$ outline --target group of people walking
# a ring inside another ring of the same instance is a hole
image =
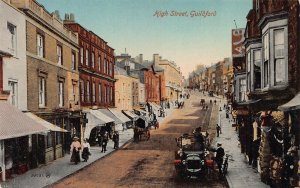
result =
[[[79,142],[79,138],[75,136],[73,139],[73,143],[72,141],[70,152],[71,150],[71,158],[70,162],[74,162],[74,164],[78,164],[81,161],[80,156],[80,150],[83,149],[82,152],[82,157],[84,160],[84,162],[87,162],[88,159],[90,154],[90,144],[89,144],[87,139],[85,139],[81,147],[81,143]]]
[[[81,157],[83,160],[83,162],[87,162],[91,154],[90,151],[90,145],[88,141],[88,139],[84,139],[84,142],[81,144],[78,137],[74,136],[73,141],[70,147],[71,157],[70,162],[74,163],[75,165],[81,162],[80,156],[80,152],[82,149]],[[104,152],[104,154],[107,150],[107,144],[109,140],[109,134],[106,130],[105,133],[102,135],[99,134],[98,137],[98,143],[101,148],[102,146],[101,152]],[[119,147],[119,134],[116,130],[113,134],[112,139],[114,143],[114,149],[118,149]]]

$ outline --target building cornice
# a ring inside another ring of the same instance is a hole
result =
[[[264,27],[268,22],[273,21],[279,20],[282,19],[286,19],[288,17],[289,13],[285,11],[281,11],[279,12],[275,12],[274,14],[274,12],[267,14],[262,17],[258,23],[258,25],[260,28],[264,28]]]
[[[96,77],[108,80],[114,82],[116,82],[116,79],[110,77],[102,74],[100,74],[94,71],[92,71],[84,67],[80,67],[78,68],[81,74],[82,73],[86,73]]]

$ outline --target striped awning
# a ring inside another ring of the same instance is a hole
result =
[[[0,102],[0,140],[19,137],[33,134],[44,133],[50,131],[46,127],[42,125],[26,115],[18,109],[15,107],[6,102]]]

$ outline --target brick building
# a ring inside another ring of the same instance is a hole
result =
[[[66,15],[66,19],[64,21],[64,25],[74,32],[78,34],[79,54],[79,60],[78,69],[80,73],[80,100],[82,108],[99,108],[114,107],[115,103],[114,94],[114,81],[115,83],[114,74],[114,65],[115,61],[114,54],[114,49],[109,46],[103,39],[91,31],[86,29],[74,20],[74,14],[69,14],[71,15]]]
[[[247,16],[247,24],[245,32],[245,40],[244,44],[246,51],[245,59],[240,61],[240,65],[234,64],[237,72],[239,72],[235,85],[236,92],[235,105],[243,115],[238,116],[238,124],[241,124],[240,133],[242,152],[245,152],[249,158],[249,164],[257,165],[261,174],[261,180],[273,186],[278,186],[282,185],[291,186],[299,186],[299,179],[294,167],[299,161],[299,133],[299,112],[300,104],[298,99],[300,82],[297,76],[300,70],[299,59],[299,1],[269,1],[253,0],[253,6]],[[252,156],[254,151],[259,152],[256,156]],[[292,158],[290,162],[285,161],[288,158]],[[258,156],[259,163],[257,163],[257,156]],[[294,169],[289,169],[292,165]]]
[[[62,22],[57,13],[50,14],[44,7],[33,0],[11,0],[11,4],[15,6],[24,12],[26,16],[26,34],[27,88],[27,99],[28,110],[48,121],[62,128],[68,129],[70,132],[64,134],[60,132],[52,131],[45,136],[41,135],[32,135],[32,143],[33,151],[37,152],[37,159],[36,163],[46,163],[63,156],[65,152],[69,151],[70,142],[73,135],[80,136],[80,125],[81,113],[78,98],[78,94],[79,74],[77,70],[78,46],[76,35],[63,26]]]

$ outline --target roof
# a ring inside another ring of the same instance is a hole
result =
[[[128,75],[125,69],[115,65],[114,68],[114,74],[117,75],[121,75],[128,76]]]
[[[46,128],[51,131],[62,132],[68,132],[68,131],[64,129],[49,122],[45,120],[30,112],[26,112],[25,115],[26,115],[38,123],[42,125]]]
[[[19,137],[34,134],[48,132],[48,129],[39,123],[27,116],[17,108],[6,102],[0,102],[0,140]]]
[[[123,114],[122,112],[115,109],[109,108],[108,110],[113,113],[116,117],[122,121],[122,123],[125,123],[131,121],[128,117]]]

